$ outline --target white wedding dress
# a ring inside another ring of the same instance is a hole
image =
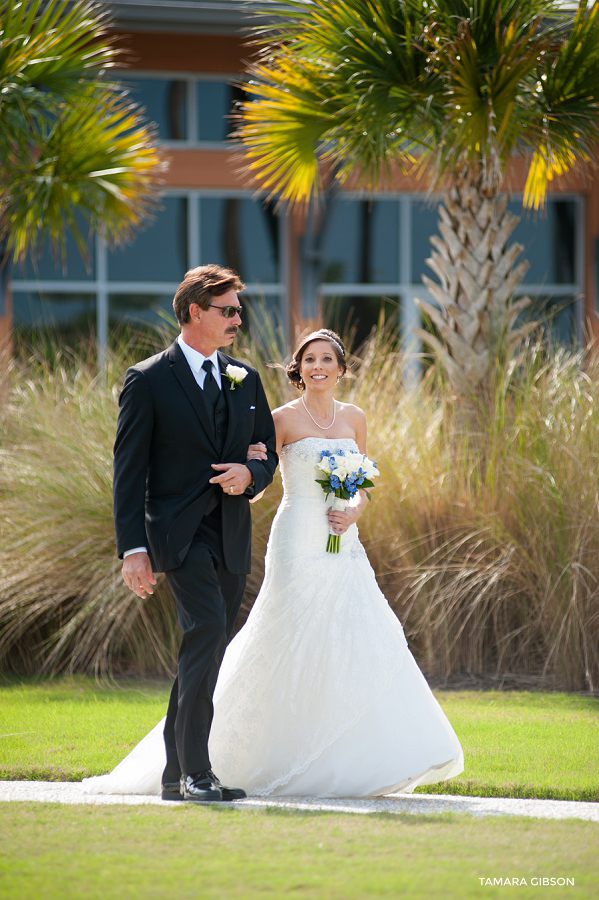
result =
[[[265,579],[247,622],[228,647],[221,668],[214,698],[215,710],[209,745],[212,767],[223,784],[244,788],[250,796],[292,796],[353,797],[412,791],[417,786],[446,780],[464,771],[461,745],[410,653],[402,627],[381,593],[354,524],[342,537],[340,554],[326,553],[328,526],[325,497],[314,470],[322,449],[358,450],[353,440],[307,437],[284,447],[280,459],[285,494],[273,522],[266,555]],[[96,793],[160,793],[165,756],[161,721],[110,774],[84,780],[84,790]]]

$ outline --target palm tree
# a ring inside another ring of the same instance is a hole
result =
[[[152,129],[143,123],[137,110],[120,88],[106,77],[106,70],[115,64],[117,54],[107,34],[108,21],[98,4],[60,0],[0,0],[0,241],[4,241],[6,257],[17,260],[34,251],[47,239],[64,254],[66,225],[70,228],[83,254],[87,243],[80,224],[80,212],[90,229],[101,228],[109,244],[130,237],[154,204],[156,174],[163,166]]]
[[[243,107],[244,120],[239,130],[253,175],[267,188],[289,202],[303,202],[318,195],[323,173],[335,167],[342,181],[357,173],[363,185],[374,187],[396,166],[420,172],[431,188],[441,190],[440,234],[432,238],[433,250],[429,264],[440,281],[424,280],[437,305],[421,302],[438,333],[417,332],[439,354],[454,389],[462,395],[488,383],[497,355],[511,353],[530,327],[522,324],[520,315],[529,299],[514,300],[514,293],[528,266],[515,263],[523,247],[507,242],[519,218],[508,212],[504,181],[510,158],[519,153],[529,161],[523,205],[537,208],[544,203],[549,180],[594,157],[599,136],[599,0],[587,7],[586,0],[574,11],[544,0],[375,0],[290,0],[276,5],[279,17],[274,24],[256,30],[265,47],[250,70],[252,100]]]

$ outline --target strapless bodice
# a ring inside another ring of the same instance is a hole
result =
[[[282,449],[280,457],[280,465],[285,497],[305,498],[323,500],[324,496],[322,488],[315,480],[319,475],[316,469],[316,465],[319,461],[323,450],[334,452],[340,450],[358,452],[358,446],[353,438],[305,437],[295,442],[285,445]]]

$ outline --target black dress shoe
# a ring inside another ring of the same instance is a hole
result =
[[[240,788],[231,788],[223,786],[220,781],[211,770],[207,774],[211,777],[213,781],[221,790],[223,801],[230,801],[245,799],[247,796],[246,792]]]
[[[162,782],[162,799],[170,801],[179,801],[183,800],[180,782]]]
[[[214,777],[210,771],[207,771],[189,775],[182,775],[180,792],[183,800],[188,801],[206,803],[218,802],[223,800],[222,790],[215,780]]]

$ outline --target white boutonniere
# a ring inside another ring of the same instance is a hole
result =
[[[231,384],[231,390],[234,390],[236,386],[241,385],[248,373],[248,371],[244,368],[230,364],[226,366],[225,374]]]

